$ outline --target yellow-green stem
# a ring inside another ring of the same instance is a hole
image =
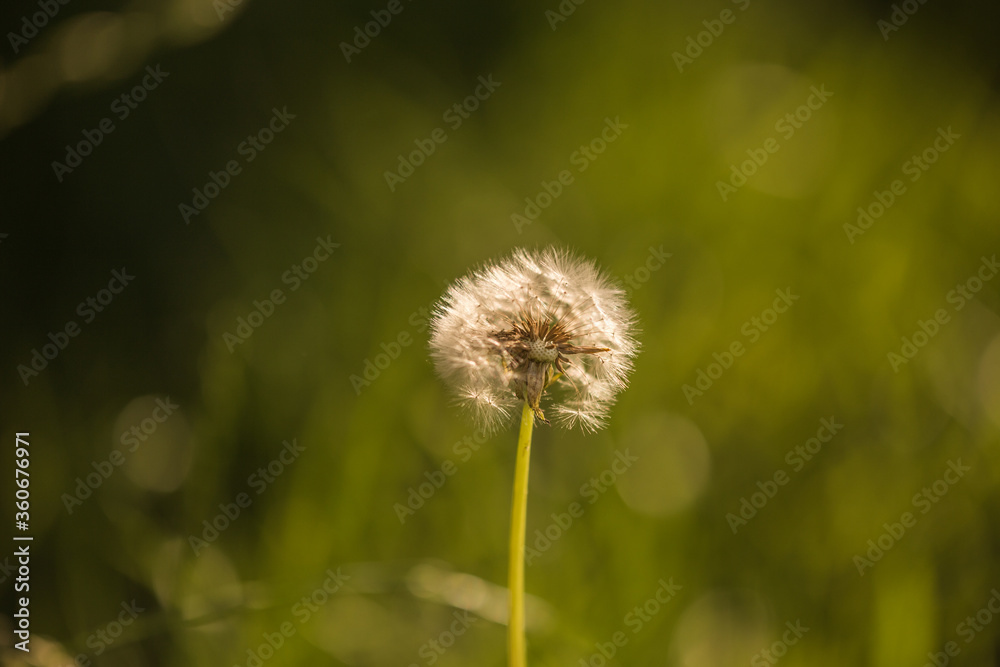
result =
[[[509,551],[509,578],[508,661],[509,667],[526,667],[526,650],[524,628],[524,573],[527,495],[531,440],[534,417],[534,412],[526,401],[523,407],[517,450],[513,491]]]

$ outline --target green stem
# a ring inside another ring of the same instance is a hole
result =
[[[509,553],[509,600],[508,645],[509,667],[526,667],[526,651],[524,629],[524,578],[526,519],[528,480],[531,440],[534,417],[534,412],[526,401],[523,407],[517,450],[513,491]]]

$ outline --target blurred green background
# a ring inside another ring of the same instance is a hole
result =
[[[29,39],[22,37],[38,3],[6,3],[0,25],[7,36],[0,73],[2,344],[3,507],[13,534],[13,433],[31,432],[31,655],[12,649],[13,573],[3,560],[3,662],[12,665],[493,665],[504,665],[506,550],[515,431],[484,437],[453,408],[427,357],[426,313],[452,280],[517,246],[563,245],[592,258],[629,287],[644,347],[606,430],[591,436],[543,426],[536,430],[529,493],[528,642],[531,665],[920,665],[1000,663],[1000,566],[1000,281],[988,266],[999,249],[1000,123],[996,3],[642,3],[271,2],[186,0],[102,3],[72,0]],[[101,139],[68,173],[53,165],[90,136]],[[24,371],[51,336],[66,343],[35,375]],[[799,297],[783,314],[772,312],[778,289]],[[106,290],[115,270],[135,276],[124,289]],[[607,472],[625,451],[637,459],[624,473]],[[821,420],[842,424],[831,440]],[[585,511],[566,525],[574,501]]]

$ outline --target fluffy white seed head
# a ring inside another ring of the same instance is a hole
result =
[[[625,388],[638,345],[634,337],[635,315],[626,303],[624,292],[599,271],[593,262],[551,247],[537,252],[518,248],[507,258],[488,264],[453,283],[437,305],[432,316],[430,346],[438,374],[454,389],[460,403],[471,410],[479,424],[490,432],[506,424],[519,412],[520,405],[527,400],[539,417],[545,419],[538,401],[544,395],[561,424],[591,432],[601,428],[618,392]]]

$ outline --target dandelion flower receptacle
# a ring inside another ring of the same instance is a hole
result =
[[[601,428],[617,393],[625,387],[638,346],[633,335],[635,316],[626,303],[625,292],[599,271],[594,263],[553,247],[541,251],[515,250],[509,257],[488,265],[457,281],[448,290],[432,316],[430,345],[438,373],[456,392],[460,403],[472,410],[479,424],[491,432],[511,422],[522,402],[527,402],[537,418],[546,421],[541,397],[547,393],[558,423],[591,431]]]
[[[430,346],[437,371],[484,430],[493,431],[509,424],[517,413],[521,414],[512,503],[509,560],[508,654],[510,667],[523,667],[526,663],[524,631],[524,562],[528,473],[532,428],[536,420],[549,424],[545,410],[549,410],[558,424],[591,432],[603,427],[616,395],[625,388],[638,346],[634,337],[635,317],[622,291],[590,261],[551,247],[540,251],[518,249],[499,262],[489,263],[451,285],[435,309],[431,322]]]

